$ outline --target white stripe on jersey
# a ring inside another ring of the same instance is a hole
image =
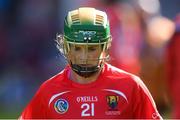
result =
[[[72,92],[70,91],[66,91],[53,95],[49,101],[49,108],[51,103],[56,97],[57,97],[69,92]]]
[[[123,97],[126,101],[128,104],[128,101],[126,95],[122,92],[117,90],[109,89],[102,89],[105,91],[113,92]]]

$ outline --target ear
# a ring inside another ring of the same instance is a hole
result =
[[[70,53],[69,53],[67,54],[66,55],[66,59],[69,64],[73,63],[71,61],[71,58],[72,60]]]
[[[110,49],[112,41],[112,37],[110,35],[110,37],[107,44],[107,49]]]
[[[108,41],[106,51],[105,49],[106,55],[109,55],[110,50],[111,46],[112,38],[111,35]]]

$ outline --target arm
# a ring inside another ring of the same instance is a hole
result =
[[[43,96],[40,90],[38,90],[38,91],[31,101],[22,113],[20,117],[18,118],[21,119],[34,119],[45,118],[45,114],[46,116],[45,112],[46,108],[45,107]]]
[[[135,92],[136,90],[134,97],[135,95],[135,102],[133,108],[133,113],[135,118],[142,119],[162,119],[162,118],[158,112],[157,108],[156,107],[155,103],[149,91],[143,82],[138,78],[137,81],[138,84],[137,85],[135,89],[136,89]]]

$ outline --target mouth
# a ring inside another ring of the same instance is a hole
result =
[[[94,65],[90,64],[79,64],[79,66],[84,67],[92,67]]]

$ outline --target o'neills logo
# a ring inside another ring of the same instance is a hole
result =
[[[59,99],[55,102],[54,107],[55,111],[60,114],[64,114],[66,111],[67,113],[67,111],[69,107],[69,106],[68,102],[64,99]]]
[[[98,97],[96,96],[80,96],[76,98],[76,100],[78,103],[81,102],[98,102]]]

